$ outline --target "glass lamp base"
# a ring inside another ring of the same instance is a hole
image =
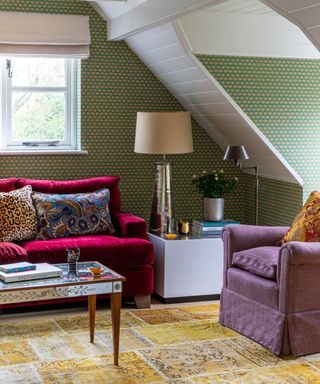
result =
[[[175,232],[175,225],[171,185],[172,187],[172,182],[171,163],[166,161],[156,163],[156,173],[153,188],[151,212],[149,224],[149,229],[150,233],[156,234],[171,233]]]

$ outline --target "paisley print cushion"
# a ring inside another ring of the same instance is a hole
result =
[[[286,234],[283,239],[283,243],[291,241],[310,242],[320,242],[320,193],[314,190],[309,196],[306,202],[299,213],[294,220],[291,226]]]
[[[77,236],[81,235],[102,233],[111,235],[114,231],[111,221],[108,205],[110,198],[110,193],[109,189],[101,189],[101,190],[89,193],[67,194],[49,194],[37,192],[33,192],[32,195],[37,214],[39,228],[38,229],[37,240],[44,240],[56,238],[63,238],[71,236]]]
[[[32,186],[28,185],[20,189],[5,193],[6,192],[0,192],[0,241],[5,242],[25,240],[34,239],[37,233],[37,219],[31,196],[32,190]]]

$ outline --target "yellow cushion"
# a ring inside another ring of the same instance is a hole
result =
[[[314,190],[309,196],[306,202],[300,212],[296,217],[293,222],[290,228],[284,237],[283,242],[295,241],[308,242],[320,242],[320,193]]]

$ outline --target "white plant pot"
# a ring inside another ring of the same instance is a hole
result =
[[[204,220],[207,221],[219,221],[223,220],[224,216],[224,198],[204,198],[203,205],[204,203]]]

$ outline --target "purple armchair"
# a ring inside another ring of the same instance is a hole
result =
[[[296,356],[320,352],[320,243],[290,242],[279,246],[281,239],[287,231],[288,227],[262,227],[242,225],[227,225],[223,231],[224,253],[224,283],[221,295],[220,323],[260,343],[278,355],[288,355],[292,354]]]

